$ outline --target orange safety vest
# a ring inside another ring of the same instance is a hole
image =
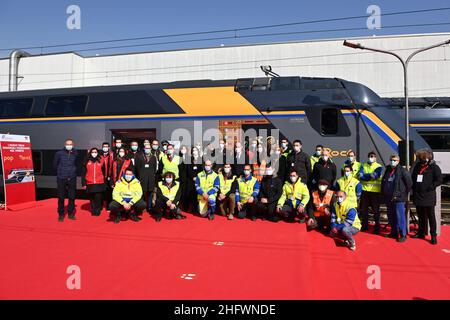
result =
[[[330,207],[331,202],[334,192],[330,190],[327,190],[326,193],[323,198],[321,202],[321,200],[319,196],[319,191],[317,191],[313,192],[312,197],[313,195],[314,212],[313,213],[315,217],[325,216],[325,209]]]

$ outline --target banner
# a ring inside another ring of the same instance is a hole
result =
[[[35,201],[35,180],[32,157],[30,137],[18,135],[0,134],[0,150],[2,165],[2,169],[5,203],[5,207],[12,205]]]

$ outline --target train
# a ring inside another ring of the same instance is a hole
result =
[[[363,84],[342,79],[292,76],[245,78],[226,80],[200,80],[159,83],[21,91],[0,93],[0,133],[27,135],[31,137],[35,177],[37,189],[49,195],[56,189],[55,171],[52,165],[54,153],[62,148],[66,138],[73,138],[76,148],[83,154],[91,147],[120,138],[126,143],[135,140],[141,142],[151,138],[165,139],[188,145],[205,144],[211,136],[208,132],[218,132],[229,143],[242,138],[239,134],[248,130],[255,130],[257,135],[264,131],[271,137],[278,133],[277,139],[285,138],[291,141],[301,138],[305,152],[312,153],[318,143],[330,149],[333,159],[339,168],[345,160],[347,150],[354,150],[359,160],[364,161],[371,150],[377,153],[382,164],[387,164],[391,154],[399,153],[405,137],[405,122],[403,109],[388,99],[383,99],[372,90]],[[412,109],[410,138],[413,143],[413,150],[432,147],[427,139],[429,130],[450,136],[450,109],[439,109],[439,115],[430,118],[430,111],[424,113],[423,118],[418,109]],[[447,157],[450,150],[442,150]],[[78,181],[79,190],[82,184]]]

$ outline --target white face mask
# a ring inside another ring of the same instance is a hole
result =
[[[131,148],[133,151],[137,151],[138,147],[139,146],[133,145],[132,144]]]
[[[109,150],[109,148],[107,147],[103,147],[102,149],[104,153],[107,153]]]
[[[321,150],[316,150],[316,154],[317,156],[321,156],[322,152]]]
[[[327,186],[324,185],[320,185],[319,188],[319,190],[323,192],[327,190]]]
[[[351,176],[351,172],[349,171],[345,171],[344,173],[346,177],[350,177]]]
[[[283,149],[286,149],[287,145],[286,143],[282,143],[281,145]]]
[[[241,148],[236,148],[235,151],[236,153],[240,153],[241,152]]]
[[[323,156],[323,160],[326,162],[327,160],[328,162],[329,156]]]
[[[374,163],[376,160],[376,158],[374,157],[370,157],[369,160],[370,163]]]
[[[353,156],[349,156],[348,159],[351,163],[352,162],[354,161],[354,157]]]
[[[183,149],[179,152],[181,152],[182,155],[183,153],[183,155],[187,153],[187,150]]]
[[[258,152],[261,153],[263,152],[263,148],[258,148]]]
[[[73,148],[73,146],[71,145],[65,145],[65,147],[67,151],[71,151]]]
[[[231,172],[231,168],[224,168],[224,173],[228,174],[229,173]]]
[[[271,176],[273,175],[273,170],[266,170],[266,175]]]
[[[198,151],[194,151],[193,154],[194,158],[197,158],[199,154],[198,155]]]
[[[119,152],[119,156],[122,157],[126,156],[125,155],[125,153],[123,152]]]
[[[295,183],[297,181],[297,177],[291,176],[290,178],[291,182]]]
[[[133,175],[125,175],[125,180],[129,182],[130,181],[133,179]]]
[[[225,145],[222,143],[219,145],[221,149],[223,149]]]
[[[211,170],[211,166],[205,166],[204,168],[206,172],[212,171]]]
[[[391,160],[391,165],[392,167],[396,167],[398,165],[398,161],[396,160]]]
[[[122,144],[120,143],[116,143],[116,148],[121,148],[122,146]]]
[[[344,200],[344,198],[342,197],[338,197],[337,199],[338,203],[342,203]]]
[[[166,151],[167,149],[167,145],[163,145],[163,150]]]
[[[295,146],[294,148],[295,152],[300,152],[301,148],[300,146]]]
[[[166,178],[165,180],[167,184],[171,184],[173,180],[172,178]]]
[[[94,159],[95,158],[98,156],[98,153],[91,153],[91,155]]]
[[[172,155],[174,150],[173,149],[169,149],[168,151],[167,149],[167,154],[170,155]]]
[[[154,150],[158,150],[159,149],[159,145],[152,145],[152,149]]]
[[[249,176],[251,172],[249,171],[251,170],[244,170],[244,174],[245,176]]]
[[[257,144],[258,143],[252,143],[252,148],[256,148]]]
[[[281,151],[277,150],[276,152],[275,150],[275,153],[278,157],[281,153]]]
[[[145,148],[144,150],[145,154],[150,154],[151,153],[151,149],[149,148]]]

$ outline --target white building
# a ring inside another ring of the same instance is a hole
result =
[[[208,48],[84,57],[76,53],[49,54],[21,58],[18,69],[18,90],[28,90],[54,88],[166,82],[201,79],[233,79],[243,77],[263,77],[260,65],[271,65],[274,71],[281,75],[291,75],[341,78],[362,83],[368,86],[380,95],[386,97],[403,96],[403,74],[400,62],[393,57],[382,54],[348,48],[342,45],[343,39],[330,40],[304,41]],[[422,53],[414,58],[410,66],[410,96],[450,96],[450,47],[446,46]],[[378,48],[395,51],[405,58],[416,49],[444,41],[450,39],[450,33],[427,34],[352,38],[351,41]],[[0,59],[0,91],[8,91],[9,71],[9,58]]]

